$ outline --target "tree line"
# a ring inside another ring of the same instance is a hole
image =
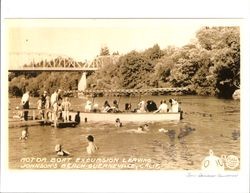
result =
[[[104,66],[97,71],[90,74],[87,79],[89,89],[119,89],[123,88],[128,89],[158,88],[169,87],[189,87],[190,93],[198,95],[215,96],[226,98],[231,98],[234,91],[239,87],[240,79],[240,31],[239,27],[202,27],[196,34],[196,39],[184,46],[180,47],[176,47],[170,46],[162,50],[158,44],[141,52],[134,50],[124,55],[120,56],[118,62],[114,63],[107,62]],[[71,72],[65,73],[58,73],[54,72],[48,73],[42,73],[27,73],[17,74],[11,73],[9,76],[9,93],[15,96],[21,95],[24,89],[28,89],[38,94],[40,90],[45,89],[49,91],[57,87],[67,90],[76,88],[82,73],[75,73]],[[100,55],[109,55],[109,49],[106,47],[101,49]]]

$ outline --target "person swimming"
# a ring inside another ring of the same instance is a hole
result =
[[[193,131],[195,131],[195,128],[189,127],[187,126],[183,128],[180,128],[180,132],[178,136],[179,139],[184,137],[188,135]]]
[[[143,129],[145,131],[149,131],[149,125],[148,124],[144,124]]]
[[[86,149],[88,154],[92,154],[95,153],[98,148],[97,147],[94,142],[94,137],[92,135],[88,135],[87,137],[88,145]]]
[[[170,139],[175,139],[176,131],[173,129],[168,129],[160,128],[158,131],[165,134],[169,136]]]
[[[238,140],[236,139],[240,138],[240,130],[236,130],[236,128],[232,133],[232,139],[234,140]]]
[[[70,153],[62,149],[62,145],[61,144],[57,144],[55,147],[55,152],[56,152],[58,156],[66,156],[70,155]]]
[[[119,118],[117,118],[115,122],[115,126],[118,127],[122,127],[122,124]]]
[[[143,129],[145,128],[142,126],[140,126],[136,129],[132,129],[124,131],[127,133],[134,133],[143,134],[147,133],[147,131]]]
[[[23,131],[22,129],[21,136],[19,139],[22,140],[27,140],[29,135],[28,130],[27,126]]]

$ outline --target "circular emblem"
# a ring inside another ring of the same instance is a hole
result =
[[[228,157],[227,155],[226,162],[227,163],[225,163],[228,168],[230,169],[234,169],[238,167],[239,165],[239,161],[238,157],[233,155],[229,155]]]

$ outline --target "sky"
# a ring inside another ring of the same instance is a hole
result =
[[[187,44],[194,39],[197,31],[203,26],[227,24],[229,21],[210,20],[192,19],[194,20],[184,19],[56,19],[11,19],[7,21],[7,44],[9,53],[21,53],[19,54],[11,54],[10,58],[21,61],[20,60],[25,58],[36,57],[36,53],[48,55],[48,54],[63,55],[70,57],[78,61],[82,61],[86,60],[91,61],[100,53],[101,47],[106,46],[108,47],[111,54],[117,51],[121,54],[125,54],[133,50],[142,51],[157,44],[163,49],[169,46],[175,46],[180,47]]]

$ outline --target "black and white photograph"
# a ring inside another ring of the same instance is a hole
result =
[[[195,21],[189,20],[145,19],[134,20],[128,19],[59,20],[63,25],[75,21],[79,27],[57,27],[58,20],[42,20],[9,20],[9,67],[8,71],[9,97],[9,169],[71,169],[138,170],[240,170],[240,26],[200,25]],[[43,22],[43,27],[33,26]]]
[[[242,98],[246,91],[242,79],[242,65],[248,65],[243,63],[245,30],[244,20],[240,18],[211,19],[179,18],[5,18],[4,23],[4,61],[5,85],[5,95],[0,97],[5,108],[1,112],[1,118],[4,122],[4,146],[4,169],[12,173],[36,175],[40,172],[67,174],[72,173],[87,175],[99,174],[104,175],[123,172],[138,175],[149,174],[170,174],[176,172],[191,182],[203,179],[224,179],[237,181],[244,175],[246,159],[242,147],[242,137],[245,133],[242,117]],[[173,174],[173,179],[178,180],[177,175]]]

